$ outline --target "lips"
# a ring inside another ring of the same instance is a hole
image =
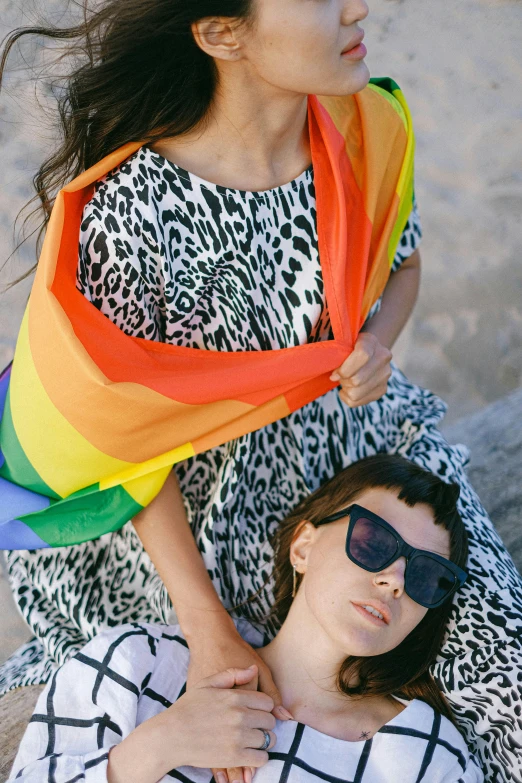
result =
[[[346,54],[352,51],[358,47],[362,42],[365,36],[364,31],[361,31],[340,54]]]
[[[391,618],[389,609],[383,602],[373,599],[366,601],[351,602],[360,612],[364,612],[368,617],[377,621],[381,624],[389,625]]]

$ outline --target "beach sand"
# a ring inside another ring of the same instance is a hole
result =
[[[424,226],[422,290],[415,313],[395,349],[395,358],[411,379],[441,395],[449,404],[448,423],[477,410],[522,385],[522,242],[522,106],[520,86],[522,82],[522,2],[518,0],[369,0],[371,15],[362,25],[367,32],[368,60],[373,76],[390,75],[400,84],[411,107],[417,134],[417,196]],[[52,149],[52,132],[36,111],[28,74],[18,70],[23,61],[17,56],[6,86],[10,96],[0,95],[0,247],[4,258],[10,253],[14,215],[31,193],[30,180],[45,153]],[[28,287],[27,283],[0,297],[0,365],[10,361]],[[4,659],[28,634],[11,605],[0,576],[0,604],[5,609],[0,624],[0,660]],[[30,24],[32,3],[0,0],[0,36],[21,23]],[[28,267],[31,256],[29,249],[7,265],[0,280],[6,282]],[[58,24],[63,5],[56,0],[46,0],[45,9]],[[48,106],[49,87],[44,89],[39,99]]]

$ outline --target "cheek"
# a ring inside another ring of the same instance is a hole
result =
[[[320,613],[322,611],[330,613],[339,610],[344,614],[351,599],[367,593],[371,586],[371,575],[351,562],[347,557],[344,551],[344,535],[332,545],[324,547],[318,545],[311,554],[309,561],[305,582],[309,604]]]
[[[394,627],[390,628],[387,634],[382,639],[381,644],[377,644],[369,654],[376,655],[385,653],[399,646],[421,621],[429,610],[422,607],[409,599],[404,604],[401,610],[400,619]]]
[[[288,18],[279,14],[276,22],[272,19],[260,22],[249,48],[253,58],[266,72],[275,71],[280,72],[281,66],[287,71],[300,68],[318,68],[330,66],[338,53],[339,45],[339,22],[333,25],[332,20],[318,14],[309,15],[299,21],[293,16]]]
[[[397,629],[398,633],[397,635],[398,639],[397,644],[401,642],[413,631],[426,615],[429,610],[416,603],[411,599],[406,596],[402,597],[406,599],[404,603],[401,619],[400,627]]]

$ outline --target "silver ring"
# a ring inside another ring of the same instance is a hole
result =
[[[271,741],[271,737],[270,734],[266,730],[260,729],[264,735],[264,740],[263,745],[258,749],[263,751],[267,749],[268,749],[269,746]]]

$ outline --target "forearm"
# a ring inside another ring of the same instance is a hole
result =
[[[416,251],[396,272],[391,275],[383,295],[380,311],[364,326],[362,331],[366,331],[374,334],[382,345],[391,349],[412,313],[417,299],[420,281],[420,251]]]
[[[146,721],[129,734],[124,740],[110,751],[107,772],[107,783],[157,783],[171,770],[183,765],[180,750],[177,746],[177,738],[174,733],[165,731],[164,720],[165,712],[160,714]]]
[[[152,503],[134,519],[134,526],[144,546],[167,589],[181,627],[188,641],[204,629],[209,635],[213,625],[227,627],[232,626],[232,621],[222,604],[213,586],[187,520],[182,498],[175,473],[171,472],[162,490]]]

